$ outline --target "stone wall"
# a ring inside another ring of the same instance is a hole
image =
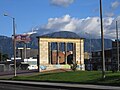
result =
[[[45,38],[41,37],[37,39],[40,39],[38,40],[39,42],[39,58],[40,62],[39,60],[40,67],[43,66],[48,67],[52,64],[49,64],[49,44],[47,43],[56,42],[61,42],[70,43],[74,43],[75,47],[74,49],[76,49],[73,51],[76,51],[75,54],[76,57],[75,58],[77,63],[79,67],[79,70],[85,70],[84,63],[84,40],[82,39],[75,39],[71,38],[73,39],[69,38],[70,39],[66,38],[68,39],[62,38]]]

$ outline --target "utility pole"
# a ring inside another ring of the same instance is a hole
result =
[[[15,18],[13,18],[13,38],[14,36],[13,41],[14,54],[14,76],[16,76],[16,46],[15,33],[16,33],[15,30],[16,32],[15,27]]]
[[[13,24],[13,46],[14,58],[14,76],[16,76],[16,43],[15,36],[16,32],[15,27],[15,18],[8,15],[9,14],[5,14],[3,15],[11,18],[12,18]]]
[[[91,52],[92,48],[91,45],[92,47],[91,42],[91,36],[90,39],[90,70],[92,70],[92,64],[91,66],[92,57],[92,53]]]
[[[118,31],[117,20],[116,22],[116,37],[117,43],[116,41],[117,45],[117,66],[118,68],[117,68],[119,72],[119,45],[118,35]]]
[[[103,27],[102,14],[102,0],[100,0],[100,15],[101,27],[101,42],[102,54],[102,77],[104,80],[105,76],[105,60],[104,47],[104,36]]]
[[[28,44],[24,43],[24,59],[28,59],[26,57],[27,49],[27,45]]]

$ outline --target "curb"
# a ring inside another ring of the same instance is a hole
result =
[[[74,87],[70,85],[68,86],[68,85],[65,85],[66,83],[62,83],[62,86],[61,83],[53,83],[54,82],[50,83],[50,82],[33,82],[31,81],[29,82],[29,81],[6,81],[6,80],[0,80],[0,83],[2,83],[2,84],[26,85],[26,86],[43,87],[44,88],[44,87],[47,87],[47,88],[61,88],[61,89],[69,89],[69,90],[79,90],[79,89],[85,90],[89,88],[86,88],[84,87],[84,88],[83,87],[77,87],[75,86]],[[98,90],[98,89],[89,89],[89,90]],[[99,90],[101,90],[99,89]]]
[[[8,84],[12,84],[16,85],[14,84],[19,85],[28,85],[40,87],[47,87],[58,88],[58,87],[62,88],[66,89],[64,88],[72,90],[74,89],[75,90],[81,89],[84,90],[86,89],[93,90],[120,90],[120,87],[108,86],[95,85],[81,84],[74,84],[64,83],[60,83],[46,82],[40,82],[26,81],[16,81],[4,80],[0,80],[0,83]]]

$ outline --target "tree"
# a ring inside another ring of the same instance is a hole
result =
[[[5,54],[1,55],[1,61],[5,61],[9,58],[8,54]]]

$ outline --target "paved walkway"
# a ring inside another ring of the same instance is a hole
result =
[[[120,90],[120,87],[110,86],[95,85],[83,84],[76,84],[64,83],[60,83],[46,82],[40,82],[26,81],[16,81],[4,80],[0,80],[0,83],[5,83],[14,84],[21,85],[19,84],[23,85],[27,85],[40,86],[45,86],[56,87],[60,87],[73,88],[79,88],[77,89],[81,88],[90,89],[103,90]]]
[[[31,75],[38,74],[38,72],[34,70],[28,71],[24,70],[26,71],[23,70],[21,71],[17,71],[17,76],[27,75]],[[12,71],[10,72],[0,72],[0,79],[5,79],[14,77],[14,72]]]
[[[16,70],[17,74],[21,74],[32,73],[37,72],[37,70],[17,70],[17,72]],[[14,75],[14,71],[7,71],[3,72],[0,72],[0,76],[9,75]]]

